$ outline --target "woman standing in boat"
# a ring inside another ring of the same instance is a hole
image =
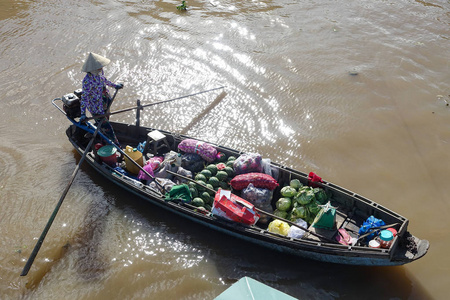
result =
[[[110,60],[100,55],[90,52],[82,68],[82,71],[87,73],[82,82],[82,89],[83,91],[80,104],[81,112],[80,122],[83,122],[86,118],[86,107],[94,118],[97,116],[105,114],[111,102],[111,98],[108,91],[107,86],[119,89],[123,88],[123,84],[115,84],[105,78],[103,71],[103,67],[109,64]],[[102,132],[116,144],[119,145],[119,143],[113,129],[108,120],[105,120],[101,126]],[[101,118],[96,118],[96,125],[100,122]]]

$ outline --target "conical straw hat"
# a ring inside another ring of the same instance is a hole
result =
[[[100,55],[90,52],[82,68],[82,72],[91,72],[95,70],[99,69],[109,64],[110,60]]]

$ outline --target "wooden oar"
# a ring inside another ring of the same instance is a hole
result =
[[[96,117],[96,118],[101,117],[108,116],[125,112],[130,111],[136,109],[142,109],[142,108],[160,104],[169,102],[185,98],[190,97],[201,94],[224,88],[226,86],[222,86],[220,87],[219,87],[203,91],[192,94],[179,97],[171,99],[160,101],[144,105],[137,106],[124,109],[108,113]],[[94,118],[92,117],[91,117],[86,119],[86,120],[90,120]]]
[[[337,243],[337,241],[335,241],[329,238],[316,233],[311,231],[308,229],[302,226],[290,221],[260,209],[255,206],[254,205],[254,209],[258,212],[262,213],[271,217],[285,222],[293,226],[295,226],[303,230],[308,233],[317,237],[321,239],[327,240],[329,242],[333,243]],[[214,193],[216,193],[216,191],[188,177],[167,170],[167,172],[173,175],[184,179],[193,182]],[[246,204],[242,202],[237,199],[233,199],[240,203],[241,205],[246,206]]]
[[[35,259],[52,224],[66,196],[76,176],[79,169],[94,141],[99,129],[101,125],[105,119],[103,119],[100,123],[93,135],[88,145],[85,149],[84,153],[75,169],[69,182],[59,200],[53,212],[44,229],[33,250],[24,267],[20,276],[26,276],[28,273]]]
[[[26,276],[28,273],[38,253],[49,230],[71,186],[79,170],[81,165],[85,158],[87,154],[90,150],[95,139],[101,126],[106,119],[107,118],[103,118],[99,123],[79,162],[75,169],[69,182],[59,200],[55,208],[44,229],[24,267],[20,276]],[[117,94],[118,90],[117,88],[107,109],[108,111]]]

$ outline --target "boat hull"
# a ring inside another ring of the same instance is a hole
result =
[[[368,247],[348,246],[311,239],[294,239],[271,233],[259,226],[246,226],[221,219],[209,214],[205,215],[181,202],[169,202],[164,200],[164,196],[138,181],[117,172],[105,164],[101,164],[97,162],[93,153],[89,153],[86,157],[86,161],[103,176],[122,188],[151,203],[189,220],[211,229],[263,247],[287,254],[329,263],[368,266],[395,266],[409,263],[425,255],[429,246],[429,242],[410,236],[416,245],[417,253],[411,253],[407,246],[403,244],[400,237],[396,239],[391,249],[373,249]],[[324,187],[332,191],[334,196],[343,203],[354,202],[354,211],[372,209],[373,214],[380,214],[402,224],[399,231],[399,236],[407,235],[408,220],[397,214],[371,201],[333,184],[327,182]],[[120,140],[132,144],[141,141],[151,129],[116,123],[112,123]],[[80,139],[79,130],[73,124],[66,132],[71,143],[80,154],[84,153],[83,143]],[[285,177],[288,173],[290,178],[301,178],[304,182],[308,176],[304,173],[274,164]],[[162,131],[169,139],[172,145],[187,137],[173,134],[169,132]],[[219,150],[229,154],[240,155],[238,151],[216,145]],[[353,219],[346,215],[345,219],[350,225]]]

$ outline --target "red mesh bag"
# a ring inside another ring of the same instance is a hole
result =
[[[271,176],[263,173],[249,173],[238,175],[233,178],[230,183],[234,190],[241,190],[247,187],[251,183],[258,188],[263,188],[271,190],[275,189],[279,185],[275,179]]]

